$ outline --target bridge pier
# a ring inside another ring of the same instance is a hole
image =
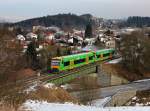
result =
[[[101,64],[97,65],[96,66],[96,71],[98,78],[98,84],[103,87],[110,86],[111,84],[111,75],[107,73],[104,71],[103,70]]]

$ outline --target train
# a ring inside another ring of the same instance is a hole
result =
[[[93,51],[76,54],[70,55],[65,56],[55,57],[51,59],[51,65],[49,70],[51,70],[51,72],[59,72],[69,70],[80,67],[84,65],[85,65],[99,61],[103,61],[108,59],[112,59],[115,52],[115,49],[103,49],[101,50]]]

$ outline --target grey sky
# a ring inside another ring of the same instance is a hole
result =
[[[6,18],[14,21],[29,18],[41,16],[50,15],[61,13],[72,13],[79,14],[90,13],[95,16],[99,17],[108,18],[122,18],[135,15],[142,16],[150,16],[150,0],[0,0],[0,17]]]

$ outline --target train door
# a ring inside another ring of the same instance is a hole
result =
[[[70,60],[70,69],[73,69],[74,67],[74,60]]]
[[[86,64],[90,63],[89,62],[89,57],[87,55],[86,60]]]
[[[112,59],[112,53],[110,53],[110,59]]]
[[[100,57],[101,60],[103,60],[103,54],[101,54]]]

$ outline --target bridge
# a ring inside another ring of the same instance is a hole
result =
[[[40,79],[40,81],[45,82],[50,82],[55,84],[58,85],[66,83],[76,78],[84,76],[89,74],[96,73],[98,78],[98,84],[99,84],[104,87],[107,86],[113,85],[112,82],[115,79],[112,79],[113,75],[111,74],[106,73],[106,70],[105,72],[101,66],[103,62],[104,63],[108,61],[109,61],[111,60],[106,60],[104,61],[99,61],[89,64],[83,66],[78,68],[63,72],[59,72],[58,74],[49,74],[49,76],[47,77],[44,78],[46,79]],[[124,81],[119,81],[122,83],[124,83]],[[113,60],[116,59],[115,57]]]
[[[96,63],[88,64],[79,68],[73,69],[69,71],[61,72],[57,74],[54,74],[50,75],[52,74],[48,75],[51,76],[45,80],[43,80],[41,81],[49,82],[59,85],[70,81],[76,78],[87,75],[93,73],[98,73],[100,70],[100,66],[101,62],[94,62]]]
[[[38,82],[40,84],[44,84],[49,82],[53,83],[57,85],[60,85],[68,82],[76,78],[80,77],[93,73],[97,73],[100,79],[99,80],[100,84],[104,86],[108,86],[109,82],[110,82],[108,77],[108,79],[104,79],[107,75],[103,73],[102,74],[101,64],[107,61],[101,61],[97,62],[85,65],[81,67],[75,69],[69,70],[71,71],[60,72],[56,74],[51,74],[43,73],[39,75],[38,74],[32,77],[23,79],[24,80],[19,80],[15,82],[10,83],[0,86],[1,91],[2,90],[6,90],[6,92],[10,92],[8,93],[14,92],[20,89],[25,89],[33,85]],[[11,87],[13,88],[10,88]]]

